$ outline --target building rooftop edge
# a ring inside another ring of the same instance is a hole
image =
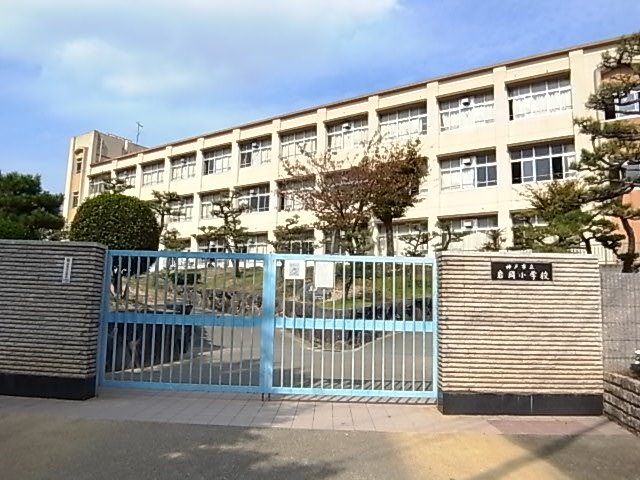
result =
[[[506,67],[565,54],[574,51],[600,47],[616,43],[629,34],[606,39],[585,43],[501,62],[465,70],[458,72],[432,77],[418,81],[359,95],[335,101],[285,113],[225,128],[204,133],[145,148],[136,152],[112,158],[102,163],[109,163],[110,161],[131,158],[140,154],[153,152],[171,146],[178,145],[194,141],[200,138],[205,138],[230,132],[237,129],[251,127],[272,122],[278,119],[282,119],[313,112],[319,109],[332,107],[364,100],[372,96],[381,95],[402,91],[431,83],[475,74],[501,67]]]

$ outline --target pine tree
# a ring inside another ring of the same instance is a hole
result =
[[[4,174],[0,171],[0,238],[11,239],[25,239],[36,240],[46,238],[55,238],[55,232],[60,230],[64,225],[64,219],[60,214],[60,208],[63,201],[63,195],[53,194],[42,190],[40,177],[36,175],[21,174],[14,172]]]
[[[575,119],[582,133],[591,137],[591,150],[583,149],[576,169],[581,172],[587,188],[586,201],[594,203],[600,213],[619,222],[625,238],[620,247],[613,248],[616,256],[622,261],[622,272],[635,272],[640,268],[639,255],[636,249],[637,240],[632,221],[640,219],[640,210],[628,203],[626,196],[636,188],[640,187],[640,123],[623,119],[627,114],[640,114],[640,102],[632,96],[640,90],[640,32],[621,40],[614,53],[605,53],[602,58],[601,69],[603,81],[585,105],[589,108],[604,113],[605,118],[618,118],[612,121],[602,121],[592,118]]]

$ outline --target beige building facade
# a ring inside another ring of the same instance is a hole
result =
[[[101,191],[105,177],[122,177],[131,187],[126,193],[151,200],[153,190],[177,192],[183,199],[177,207],[182,214],[168,225],[186,238],[217,221],[210,216],[210,201],[233,188],[251,208],[241,220],[251,233],[249,251],[266,252],[275,227],[297,213],[303,223],[313,223],[313,213],[300,211],[297,202],[288,195],[281,158],[299,155],[301,147],[310,152],[332,151],[337,155],[355,155],[375,132],[380,132],[385,141],[403,141],[418,137],[430,163],[429,173],[420,190],[420,200],[397,225],[396,251],[402,253],[403,243],[398,237],[413,230],[418,222],[427,222],[432,230],[438,220],[451,221],[454,229],[473,233],[452,248],[475,249],[486,240],[486,230],[503,228],[509,245],[514,215],[527,211],[528,203],[522,195],[527,185],[575,176],[570,166],[581,149],[589,146],[589,139],[580,135],[572,119],[595,114],[583,106],[600,80],[598,68],[603,51],[614,48],[618,39],[611,39],[440,77],[274,117],[145,149],[124,139],[96,132],[72,138],[69,154],[64,209],[67,220],[72,220],[77,205],[88,197]],[[384,252],[382,233],[374,227],[374,243]],[[310,232],[308,245],[321,243],[322,232]],[[200,245],[192,238],[191,249],[214,247]],[[107,144],[107,154],[99,149]]]

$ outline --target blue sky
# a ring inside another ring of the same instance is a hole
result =
[[[461,70],[636,31],[640,24],[640,0],[500,0],[109,0],[0,0],[0,169],[42,174],[44,188],[58,192],[63,191],[69,137],[96,129],[135,139],[137,120],[144,125],[139,143],[149,146],[309,106]]]

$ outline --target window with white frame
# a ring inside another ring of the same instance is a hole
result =
[[[221,173],[230,170],[231,151],[231,147],[227,147],[203,153],[203,175],[207,175]]]
[[[295,158],[310,153],[315,153],[317,149],[317,133],[316,128],[309,129],[281,135],[281,149],[280,156],[284,159]]]
[[[497,169],[495,155],[494,153],[482,153],[484,154],[469,155],[451,159],[444,159],[440,161],[441,176],[441,191],[447,191],[487,187],[497,185]]]
[[[475,126],[494,122],[494,97],[492,91],[487,93],[464,96],[453,99],[443,100],[439,101],[441,129],[443,131],[467,128]]]
[[[357,119],[347,120],[329,125],[327,127],[328,150],[334,152],[338,150],[348,150],[356,148],[365,144],[368,140],[368,121],[366,117]]]
[[[385,140],[392,140],[405,139],[427,133],[427,111],[426,106],[417,106],[409,108],[380,114],[380,133]]]
[[[135,187],[136,173],[136,168],[132,168],[128,169],[119,171],[116,175],[118,179],[124,181],[124,184],[130,187]]]
[[[172,211],[171,222],[184,222],[191,221],[193,216],[193,197],[192,196],[188,197],[184,197],[177,201],[170,204]]]
[[[510,120],[556,112],[572,108],[571,89],[569,77],[562,77],[530,83],[522,85],[510,87],[508,91],[509,101],[509,110]]]
[[[269,246],[268,241],[268,237],[266,233],[262,233],[258,234],[248,235],[244,246],[240,247],[240,253],[255,253],[266,254]]]
[[[630,116],[636,116],[640,115],[640,87],[632,90],[625,96],[616,100],[614,104],[605,109],[605,119],[618,119]]]
[[[548,225],[540,215],[529,212],[523,211],[525,212],[512,212],[511,216],[513,225],[520,225],[543,226]]]
[[[217,238],[212,240],[206,241],[208,240],[198,240],[198,251],[203,252],[211,252],[222,253],[226,252],[226,249],[224,241],[222,238]]]
[[[80,192],[76,191],[72,193],[72,196],[71,207],[74,208],[78,207],[79,203],[79,193]]]
[[[271,138],[265,138],[267,139],[255,140],[240,145],[240,168],[244,168],[269,163],[271,158]]]
[[[164,162],[155,163],[142,166],[142,186],[153,185],[163,183],[163,178],[165,165]]]
[[[196,158],[195,154],[191,155],[185,156],[171,160],[171,180],[174,181],[189,178],[195,176],[195,170]]]
[[[512,183],[515,184],[553,180],[559,180],[572,177],[576,175],[573,165],[575,161],[575,155],[574,146],[571,142],[564,144],[540,145],[532,147],[515,149],[510,150],[512,173]]]
[[[307,231],[301,232],[293,238],[289,239],[289,245],[287,253],[298,254],[314,254],[315,248],[315,239],[313,230],[309,230]]]
[[[410,235],[419,235],[429,233],[427,221],[421,222],[410,222],[395,224],[392,227],[393,232],[394,250],[397,255],[402,254],[404,250],[408,245],[406,237]],[[379,224],[378,229],[378,248],[381,253],[386,253],[386,247],[387,243],[385,230],[383,226]],[[418,251],[427,253],[429,247],[426,244],[418,246]]]
[[[497,215],[490,215],[486,216],[457,218],[445,220],[446,222],[450,224],[454,232],[486,232],[498,228],[498,219]]]
[[[269,184],[264,185],[262,185],[238,190],[238,204],[247,206],[247,212],[263,212],[269,210],[270,196]]]
[[[213,210],[213,205],[218,202],[229,199],[229,193],[228,189],[223,191],[215,192],[201,195],[200,216],[201,219],[209,219],[214,218],[212,214]]]
[[[304,203],[302,193],[313,189],[314,185],[314,180],[307,180],[305,181],[293,181],[279,184],[279,200],[278,209],[281,211],[296,211],[304,209]]]
[[[111,177],[103,175],[94,177],[90,178],[89,183],[89,195],[94,195],[99,194],[105,191],[106,183]]]

